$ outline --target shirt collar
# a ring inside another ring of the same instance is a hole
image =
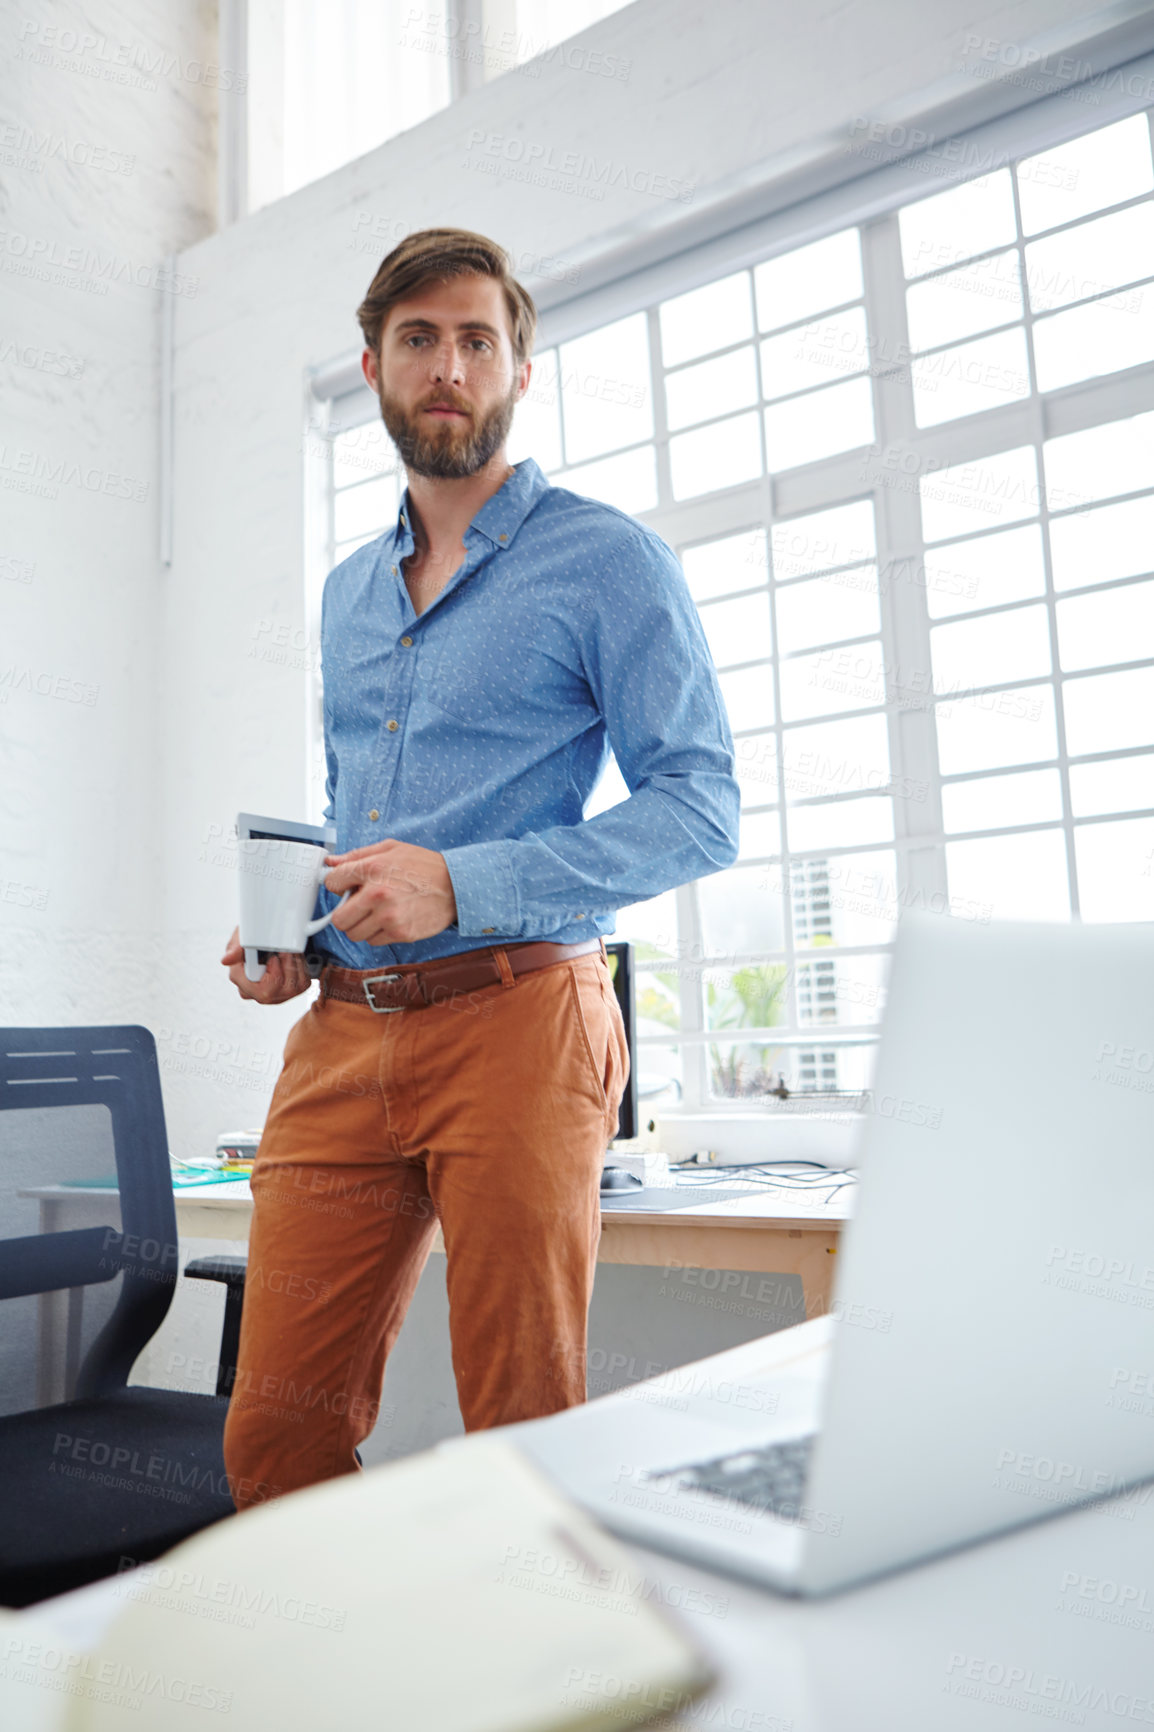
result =
[[[551,484],[533,458],[526,458],[514,467],[514,472],[496,493],[488,499],[473,519],[465,535],[477,530],[499,550],[507,549],[512,543],[519,528]],[[406,485],[393,531],[395,546],[412,539],[412,525],[409,490]]]

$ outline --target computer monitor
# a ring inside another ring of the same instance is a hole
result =
[[[633,946],[628,942],[607,941],[605,946],[614,989],[625,1027],[630,1063],[630,1074],[620,1105],[616,1138],[630,1139],[639,1135],[638,1081],[637,1069],[635,989],[633,963]]]

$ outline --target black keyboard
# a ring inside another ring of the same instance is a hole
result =
[[[816,1433],[756,1448],[748,1448],[679,1469],[683,1484],[786,1519],[797,1519],[801,1512],[803,1492]]]

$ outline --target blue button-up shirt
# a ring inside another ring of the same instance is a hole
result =
[[[376,946],[352,942],[331,924],[312,941],[344,966],[359,968],[432,959],[503,942],[546,939],[566,943],[614,932],[614,911],[729,865],[737,858],[739,797],[730,728],[703,630],[678,561],[661,537],[618,509],[550,484],[535,461],[527,458],[478,512],[464,536],[464,563],[419,617],[403,581],[402,562],[415,548],[407,489],[393,528],[337,565],[324,585],[322,655],[328,807],[341,853],[392,838],[444,853],[456,898],[457,924],[418,942]],[[582,815],[612,747],[631,797],[587,820]],[[316,912],[327,912],[337,898],[322,888]]]

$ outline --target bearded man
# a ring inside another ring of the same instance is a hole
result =
[[[385,1366],[440,1224],[445,1246],[454,1373],[467,1431],[544,1415],[585,1400],[586,1323],[600,1232],[599,1177],[628,1075],[629,1054],[604,948],[617,910],[729,865],[737,858],[739,800],[732,737],[702,628],[677,559],[658,535],[618,509],[551,484],[531,457],[512,467],[505,450],[516,404],[528,391],[537,311],[500,245],[471,231],[441,227],[410,235],[382,261],[358,313],[365,341],[363,369],[407,473],[407,487],[388,531],[338,564],[323,590],[322,650],[328,809],[339,843],[316,912],[352,893],[317,940],[321,992],[290,1032],[252,1177],[254,1212],[237,1377],[224,1440],[230,1480],[287,1491],[356,1469],[378,1409]],[[304,958],[282,954],[251,984],[234,934],[223,960],[242,997],[280,1004],[311,985]],[[587,820],[582,815],[612,749],[631,797]]]

